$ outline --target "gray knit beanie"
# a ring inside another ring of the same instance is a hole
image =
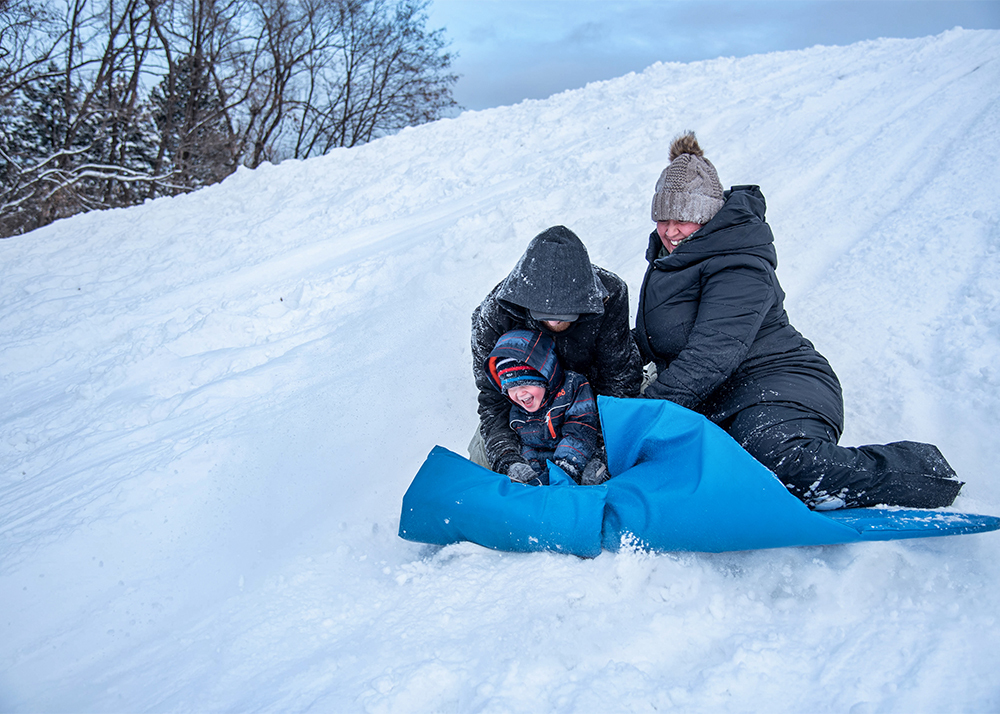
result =
[[[724,202],[723,189],[714,165],[705,158],[693,132],[689,132],[676,138],[670,146],[670,163],[662,172],[656,184],[651,211],[652,221],[663,221],[672,220],[705,224],[720,210]]]

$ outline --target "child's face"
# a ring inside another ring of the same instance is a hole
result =
[[[538,385],[522,385],[511,388],[507,393],[508,397],[519,406],[529,413],[533,413],[541,407],[545,394],[545,388]]]

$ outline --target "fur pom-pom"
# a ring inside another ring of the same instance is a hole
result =
[[[703,157],[703,152],[697,141],[695,134],[689,131],[679,136],[673,140],[670,149],[670,161],[672,162],[680,156],[684,154],[691,154],[699,157]]]

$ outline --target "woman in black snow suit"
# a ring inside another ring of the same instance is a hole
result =
[[[723,428],[762,464],[771,469],[794,495],[816,510],[881,504],[928,508],[951,505],[962,485],[936,446],[908,441],[851,448],[838,446],[844,419],[841,386],[829,363],[788,321],[783,305],[784,294],[775,275],[776,255],[770,228],[765,222],[765,200],[757,186],[736,186],[724,193],[713,165],[705,158],[692,132],[677,138],[670,147],[670,163],[657,182],[651,211],[658,228],[650,235],[646,257],[649,263],[640,293],[635,336],[644,360],[656,362],[657,376],[644,390],[643,397],[667,399],[704,415]]]

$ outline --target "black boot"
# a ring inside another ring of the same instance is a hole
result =
[[[936,508],[950,506],[957,496],[964,483],[958,480],[957,475],[937,448],[930,444],[906,441],[887,444],[858,447],[860,451],[873,458],[875,465],[871,472],[871,477],[863,487],[852,489],[854,498],[848,498],[848,507],[862,507],[882,504],[918,508]]]

